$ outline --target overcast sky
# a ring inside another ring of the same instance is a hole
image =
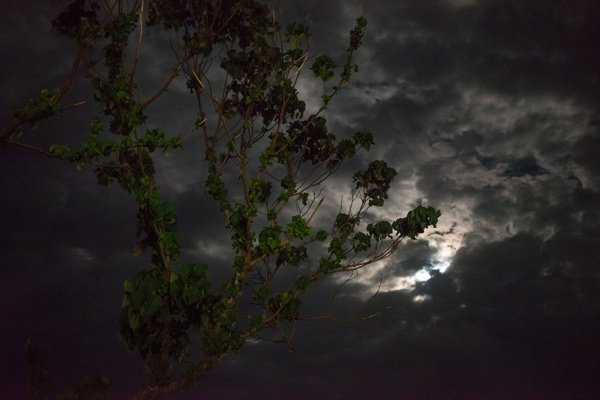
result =
[[[297,323],[293,355],[282,345],[260,342],[247,344],[240,354],[230,356],[191,393],[174,395],[177,399],[432,398],[599,398],[600,389],[600,2],[596,1],[293,1],[282,1],[283,20],[308,20],[315,33],[312,51],[344,49],[348,32],[363,11],[368,19],[367,34],[357,59],[360,71],[326,114],[332,131],[344,136],[360,130],[373,132],[376,146],[368,156],[385,158],[398,172],[386,209],[375,215],[397,218],[421,203],[442,210],[440,224],[416,241],[405,242],[391,259],[347,284],[333,307],[337,317],[351,319],[392,306],[379,317],[360,322],[313,321]],[[97,187],[91,167],[83,170],[11,146],[0,151],[0,399],[23,399],[26,392],[25,342],[29,337],[44,349],[56,390],[84,375],[105,374],[114,380],[116,397],[135,390],[142,380],[139,356],[128,354],[117,342],[117,317],[123,297],[122,283],[144,267],[147,260],[134,256],[136,209],[133,199],[116,187]],[[50,27],[61,1],[12,1],[0,1],[0,126],[6,126],[11,105],[37,95],[42,88],[61,85],[75,50]],[[201,140],[192,138],[185,148],[157,161],[159,181],[165,194],[178,208],[183,247],[182,261],[195,261],[227,266],[227,234],[217,209],[203,193]],[[95,108],[90,104],[24,137],[24,141],[43,145],[76,139],[87,127]],[[167,98],[154,113],[175,133],[186,130],[195,117],[189,98],[183,103]],[[172,63],[170,49],[153,50],[142,65],[149,86]],[[307,304],[306,314],[315,316],[324,310],[336,281],[331,279],[320,285]],[[352,185],[344,171],[327,185],[333,201],[322,206],[333,213]],[[300,88],[309,106],[320,96],[318,85],[304,81]],[[364,308],[384,274],[380,293]],[[180,82],[169,97],[186,91]],[[86,92],[72,94],[73,103]]]

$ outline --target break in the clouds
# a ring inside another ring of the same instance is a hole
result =
[[[404,242],[395,257],[355,276],[336,293],[334,288],[348,277],[330,277],[307,298],[306,317],[317,317],[329,313],[340,321],[299,321],[295,327],[295,354],[287,355],[287,348],[263,341],[252,342],[202,381],[193,394],[182,394],[180,398],[234,399],[255,398],[595,398],[600,392],[600,348],[597,334],[600,317],[600,117],[600,3],[595,1],[561,2],[505,1],[352,1],[281,1],[281,16],[285,21],[306,20],[316,33],[310,48],[344,58],[345,41],[356,17],[364,13],[369,22],[364,44],[357,56],[360,71],[326,112],[331,130],[343,136],[359,130],[373,132],[376,144],[369,154],[359,156],[328,183],[322,215],[333,215],[352,193],[351,174],[371,157],[383,157],[399,172],[385,208],[372,210],[367,219],[397,218],[418,204],[431,205],[443,211],[439,224],[419,240]],[[96,188],[92,172],[44,160],[21,149],[9,148],[0,151],[1,206],[0,219],[0,264],[5,278],[0,285],[1,398],[25,397],[24,339],[31,337],[45,349],[57,388],[82,375],[105,373],[115,379],[115,397],[136,388],[140,362],[119,347],[116,337],[122,282],[143,267],[145,260],[133,257],[135,210],[132,199],[117,189]],[[60,11],[60,3],[25,2],[2,5],[1,125],[5,125],[10,104],[35,96],[41,88],[57,85],[74,50],[50,28],[50,17]],[[215,205],[203,194],[202,144],[192,136],[183,149],[156,160],[162,191],[178,208],[184,261],[199,261],[227,268],[228,237]],[[183,83],[176,83],[152,115],[176,134],[186,134],[196,118]],[[151,39],[143,64],[141,92],[153,92],[173,55]],[[47,145],[55,135],[66,142],[75,140],[91,112],[82,109],[30,137]],[[304,78],[299,88],[310,109],[321,94],[321,86]]]

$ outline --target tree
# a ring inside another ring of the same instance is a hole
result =
[[[131,399],[155,398],[194,384],[231,352],[239,351],[248,339],[267,329],[274,329],[290,348],[288,325],[301,318],[301,308],[307,289],[330,274],[350,273],[391,256],[404,238],[414,239],[428,227],[436,225],[440,211],[420,206],[399,219],[369,223],[361,229],[371,207],[383,207],[396,171],[381,160],[374,160],[352,176],[355,187],[349,206],[331,219],[329,229],[316,229],[328,221],[318,213],[323,200],[322,185],[347,160],[374,144],[372,133],[360,132],[341,140],[328,130],[324,115],[329,104],[359,68],[353,63],[353,54],[360,47],[367,21],[363,16],[356,20],[341,68],[326,54],[308,58],[309,30],[303,22],[281,26],[274,12],[257,0],[164,0],[142,1],[75,0],[52,21],[56,31],[72,39],[79,50],[63,87],[42,91],[40,96],[14,108],[12,121],[0,131],[0,144],[24,147],[56,159],[69,161],[78,167],[93,165],[99,185],[117,184],[134,197],[138,206],[136,255],[149,251],[151,266],[124,283],[125,293],[119,318],[121,339],[126,348],[138,351],[145,361],[146,386]],[[162,200],[155,178],[154,152],[177,150],[193,134],[203,135],[206,171],[205,190],[219,205],[231,237],[231,275],[217,286],[208,277],[209,266],[200,262],[177,264],[180,246],[175,207]],[[84,104],[61,106],[61,101],[81,70],[92,87],[99,114],[90,122],[90,133],[75,150],[56,143],[45,150],[22,141],[24,127],[36,128],[43,121]],[[184,79],[198,106],[197,120],[185,138],[149,126],[148,110],[176,79]],[[138,88],[138,72],[148,29],[171,40],[175,54],[173,67],[160,88],[152,95],[142,100]],[[296,86],[304,68],[324,85],[318,111],[305,117],[306,104],[299,98]],[[82,381],[70,392],[93,389],[104,396],[107,382],[101,378]],[[183,365],[183,372],[175,376],[172,369],[175,364]],[[43,371],[36,356],[36,371]],[[193,343],[200,343],[200,350],[193,349]]]

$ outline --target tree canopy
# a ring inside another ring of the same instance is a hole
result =
[[[231,352],[239,351],[249,339],[264,330],[274,330],[291,349],[290,326],[300,318],[307,289],[330,274],[350,274],[391,256],[404,238],[416,239],[428,226],[435,226],[441,213],[432,207],[420,206],[393,220],[375,220],[368,210],[385,205],[396,171],[383,160],[373,160],[352,176],[354,188],[348,205],[332,218],[318,214],[324,199],[323,185],[346,161],[375,144],[372,133],[361,131],[341,138],[328,130],[325,110],[358,70],[352,56],[359,49],[368,21],[359,16],[349,36],[345,59],[336,60],[325,54],[309,55],[310,31],[304,22],[281,26],[276,12],[257,0],[166,0],[142,1],[75,0],[53,20],[53,29],[73,40],[78,52],[62,87],[43,89],[39,96],[13,108],[11,122],[0,131],[0,144],[24,147],[55,159],[68,161],[78,168],[91,164],[100,186],[118,185],[137,202],[137,243],[132,243],[135,255],[151,254],[148,268],[124,282],[124,297],[119,318],[121,343],[127,348],[138,352],[145,361],[146,386],[130,398],[147,399],[172,393],[194,384]],[[215,283],[209,277],[210,266],[202,261],[178,263],[181,247],[175,207],[163,198],[155,178],[157,153],[177,150],[193,135],[200,135],[204,141],[205,190],[219,206],[231,239],[231,269],[228,279]],[[44,149],[31,144],[27,137],[45,120],[90,106],[81,102],[66,106],[62,102],[78,74],[83,73],[91,87],[98,112],[77,147],[56,143]],[[149,118],[149,109],[178,80],[183,80],[197,106],[196,121],[185,135],[174,134],[169,127]],[[153,94],[142,98],[139,79],[148,31],[173,50],[173,64]],[[306,103],[300,99],[297,86],[302,73],[310,75],[324,87],[317,110],[308,116]],[[64,399],[87,390],[100,398],[107,396],[107,378],[87,378],[65,391]],[[28,359],[34,371],[32,385],[42,397],[47,387],[39,350],[28,344]]]

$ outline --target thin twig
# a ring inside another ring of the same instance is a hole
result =
[[[194,131],[200,127],[206,120],[206,118],[203,119],[205,120],[203,120],[194,127],[188,134],[187,136],[182,139],[180,139],[177,143],[177,145],[179,145],[185,141],[192,135]]]
[[[307,221],[306,224],[308,228],[312,228],[311,227],[309,224],[312,219],[314,216],[316,212],[323,202],[325,197],[324,195],[319,202],[317,206],[313,211],[313,212],[311,216]]]
[[[64,111],[80,106],[85,104],[85,101],[80,101],[80,102],[73,104],[63,108],[61,108],[60,112]]]
[[[139,20],[140,32],[136,54],[134,61],[134,64],[132,68],[131,75],[131,81],[133,82],[134,77],[139,59],[142,42],[143,30],[143,20],[142,16],[144,8],[144,1],[146,0],[142,0],[139,16]]]

